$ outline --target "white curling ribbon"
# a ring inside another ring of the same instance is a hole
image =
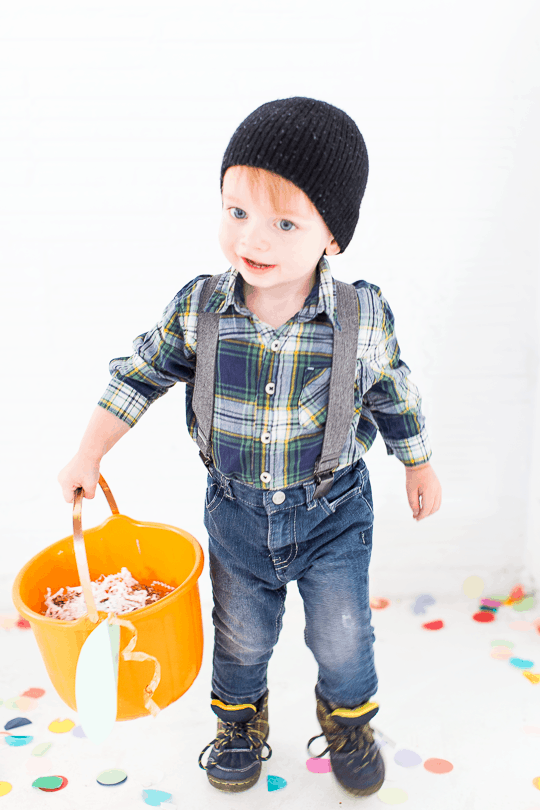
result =
[[[127,628],[134,634],[127,645],[122,652],[122,656],[125,661],[137,661],[154,660],[154,675],[150,683],[145,687],[143,700],[146,709],[155,717],[161,710],[153,700],[153,695],[161,679],[161,667],[157,658],[149,654],[142,652],[133,652],[138,636],[137,631],[133,623],[125,619],[120,619],[116,616],[113,616],[108,618],[112,624],[119,625]]]

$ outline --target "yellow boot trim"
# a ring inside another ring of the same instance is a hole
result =
[[[211,705],[214,705],[228,711],[235,710],[239,711],[248,708],[252,708],[256,711],[258,710],[254,704],[248,704],[228,705],[217,699],[213,699],[211,702]]]
[[[360,717],[379,707],[379,704],[375,702],[369,702],[354,709],[339,708],[333,711],[329,716],[337,716],[347,718],[355,718]]]

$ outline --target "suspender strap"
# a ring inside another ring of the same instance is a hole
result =
[[[336,280],[337,314],[341,330],[335,328],[333,339],[333,356],[326,424],[321,454],[316,461],[314,474],[317,485],[314,494],[315,498],[326,495],[330,490],[333,482],[333,471],[337,465],[351,425],[354,412],[354,386],[356,377],[357,349],[359,321],[358,300],[356,289],[352,285]],[[198,424],[197,441],[203,462],[208,467],[212,461],[210,453],[210,444],[214,402],[215,370],[219,329],[219,313],[202,312],[221,277],[216,275],[205,280],[200,298],[197,331],[197,354],[195,382],[192,405]]]
[[[338,322],[342,331],[334,327],[333,356],[326,424],[321,454],[315,464],[315,480],[317,484],[314,494],[315,498],[326,495],[330,490],[333,482],[333,471],[336,467],[352,423],[354,411],[354,387],[356,376],[357,352],[359,321],[358,297],[355,286],[336,280]]]
[[[213,417],[215,369],[219,328],[219,313],[202,312],[221,277],[219,273],[205,280],[198,305],[196,361],[195,382],[192,402],[192,406],[197,419],[198,428],[197,433],[197,442],[200,450],[199,454],[207,468],[212,461],[210,453],[210,442]]]

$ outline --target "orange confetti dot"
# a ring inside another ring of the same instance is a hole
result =
[[[37,700],[27,697],[20,696],[16,701],[18,708],[26,712],[30,710],[35,709],[38,704]]]
[[[485,623],[494,621],[496,615],[489,612],[484,611],[480,611],[476,613],[472,617],[475,621]]]
[[[35,698],[39,698],[45,694],[45,690],[40,688],[31,688],[22,693],[21,692],[21,697]]]
[[[428,758],[424,763],[424,768],[432,773],[436,773],[440,774],[447,773],[453,770],[453,765],[448,761],[443,759],[433,758]]]
[[[540,777],[535,777],[532,781],[533,786],[540,790]]]
[[[380,598],[372,598],[370,601],[370,608],[378,610],[383,609],[389,606],[390,602],[388,599]]]
[[[529,671],[523,671],[523,673],[522,673],[531,683],[536,684],[540,682],[540,673],[533,673]]]

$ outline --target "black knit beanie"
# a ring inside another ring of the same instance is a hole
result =
[[[252,112],[236,129],[224,153],[221,169],[220,188],[222,192],[224,174],[229,167],[236,165],[259,167],[275,173],[292,182],[306,194],[320,214],[343,253],[353,236],[359,217],[359,210],[366,186],[368,174],[368,155],[364,140],[355,122],[342,110],[326,102],[306,97],[293,97],[265,103]]]

